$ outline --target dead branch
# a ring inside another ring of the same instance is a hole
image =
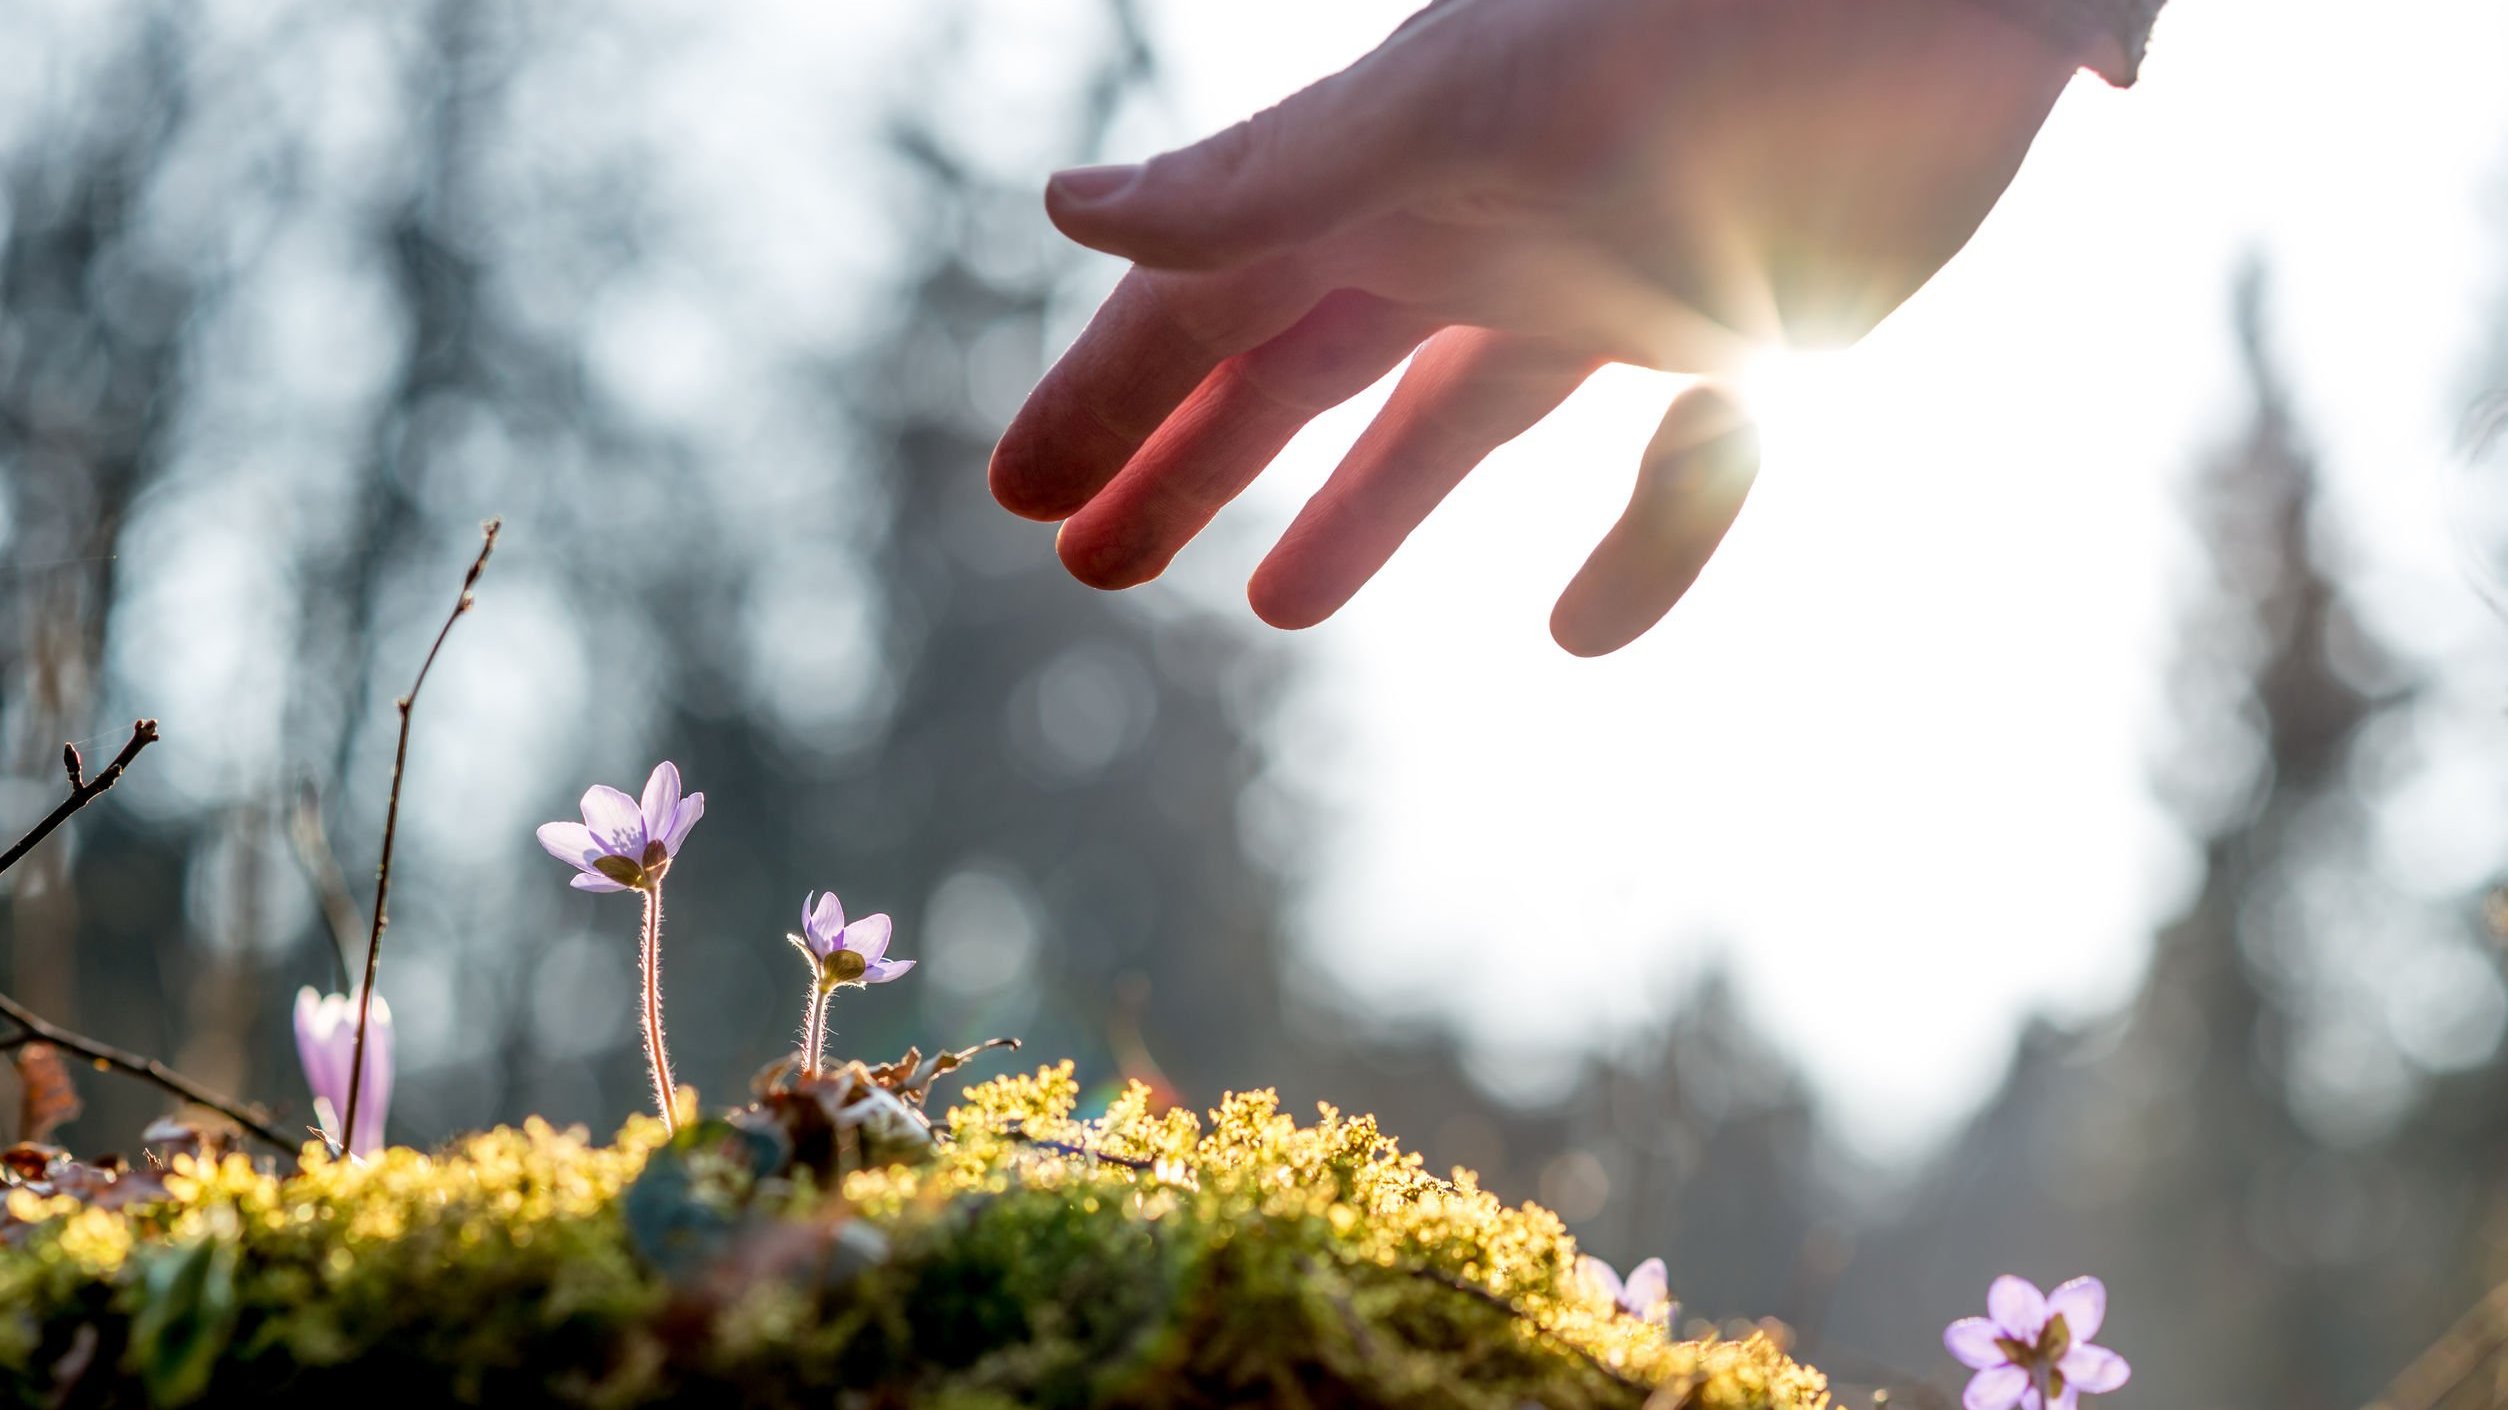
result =
[[[341,1116],[340,1140],[353,1143],[364,1071],[363,1063],[382,936],[388,923],[386,908],[401,791],[404,780],[414,706],[417,697],[453,625],[474,605],[473,593],[494,548],[502,520],[492,518],[483,525],[483,545],[464,578],[457,598],[425,657],[409,691],[396,702],[400,721],[378,867],[378,875],[362,983],[358,993],[358,1016],[346,1110]]]

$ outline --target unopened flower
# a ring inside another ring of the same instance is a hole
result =
[[[1959,1319],[1945,1329],[1944,1344],[1952,1355],[1975,1372],[1962,1398],[1967,1410],[2075,1410],[2081,1395],[2111,1392],[2126,1384],[2131,1372],[2126,1360],[2113,1351],[2089,1343],[2103,1322],[2106,1305],[2105,1286],[2095,1277],[2074,1278],[2046,1295],[2025,1279],[2007,1274],[1995,1280],[1988,1293],[1988,1317]]]
[[[649,889],[657,885],[704,809],[703,792],[682,796],[680,775],[674,764],[664,760],[650,773],[640,802],[621,791],[604,785],[593,786],[581,798],[582,822],[553,821],[537,829],[538,840],[548,852],[580,870],[570,885],[592,893]]]
[[[1666,1265],[1661,1258],[1649,1258],[1637,1265],[1624,1281],[1610,1264],[1592,1255],[1582,1255],[1577,1266],[1578,1279],[1599,1299],[1612,1303],[1617,1313],[1668,1328],[1678,1316],[1679,1304],[1670,1298]]]
[[[914,960],[889,961],[885,957],[892,935],[892,920],[887,914],[876,914],[848,923],[836,893],[805,895],[802,932],[786,936],[811,965],[822,989],[887,982],[914,968]]]
[[[339,1124],[349,1099],[358,1017],[356,1000],[340,994],[320,995],[310,985],[299,990],[294,1011],[294,1027],[298,1050],[322,1132],[333,1147],[358,1156],[372,1155],[384,1148],[383,1133],[393,1085],[393,1027],[388,1003],[378,994],[372,1002],[358,1101],[357,1128],[343,1146]]]

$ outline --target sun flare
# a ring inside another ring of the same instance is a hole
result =
[[[1758,427],[1764,441],[1772,445],[1800,445],[1819,441],[1821,428],[1833,422],[1848,383],[1850,351],[1817,351],[1778,346],[1763,350],[1732,383],[1743,406]]]

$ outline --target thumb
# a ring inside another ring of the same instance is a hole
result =
[[[1737,517],[1760,466],[1756,430],[1727,394],[1703,382],[1684,390],[1671,405],[1645,455],[1629,506],[1560,598],[1551,620],[1554,639],[1572,654],[1591,657],[1616,651],[1651,629],[1688,590]]]
[[[1386,49],[1211,137],[1136,165],[1079,168],[1055,174],[1045,191],[1048,216],[1065,235],[1084,245],[1154,268],[1201,271],[1238,265],[1398,208],[1447,182],[1461,162],[1450,114],[1435,95],[1446,82],[1424,51]]]

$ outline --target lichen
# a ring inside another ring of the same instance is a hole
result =
[[[743,1170],[724,1122],[695,1124],[667,1143],[659,1120],[637,1117],[607,1146],[535,1121],[466,1138],[433,1155],[399,1147],[369,1161],[333,1161],[312,1145],[293,1174],[242,1159],[173,1159],[161,1200],[112,1209],[16,1192],[0,1257],[0,1393],[21,1404],[480,1402],[597,1406],[1128,1407],[1242,1406],[1819,1410],[1825,1383],[1764,1336],[1678,1340],[1595,1301],[1573,1278],[1577,1250],[1555,1215],[1430,1173],[1361,1115],[1293,1122],[1268,1092],[1232,1096],[1207,1122],[1186,1111],[1157,1112],[1137,1087],[1096,1120],[1078,1120],[1068,1065],[971,1088],[927,1160],[847,1170],[824,1184],[809,1168]]]

